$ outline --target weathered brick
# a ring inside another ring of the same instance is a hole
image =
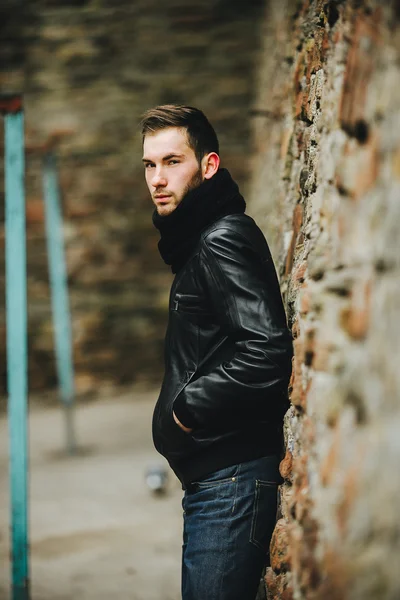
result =
[[[292,472],[293,458],[292,454],[288,448],[286,451],[285,458],[281,461],[280,466],[280,472],[281,476],[285,479],[289,479],[291,475]]]
[[[294,210],[293,215],[293,222],[292,226],[293,230],[292,237],[289,249],[287,254],[285,272],[287,275],[291,270],[293,265],[293,261],[294,253],[297,241],[297,237],[300,231],[302,225],[303,219],[303,209],[301,205],[297,204]]]
[[[291,393],[290,398],[293,405],[305,408],[306,397],[305,396],[305,391],[303,383],[303,369],[302,371],[304,360],[304,340],[302,336],[300,336],[293,340],[294,355],[292,374],[290,383],[291,389]]]
[[[255,189],[270,190],[263,198],[252,196],[253,215],[268,215],[265,229],[277,264],[293,334],[295,355],[289,390],[293,408],[284,422],[287,448],[280,470],[286,482],[281,486],[281,516],[274,537],[272,560],[267,576],[273,600],[283,597],[284,587],[290,583],[296,600],[369,600],[400,597],[400,573],[393,557],[398,556],[396,540],[400,534],[396,499],[400,493],[400,480],[390,472],[400,461],[399,447],[391,438],[398,435],[400,375],[396,364],[400,310],[398,243],[400,236],[399,187],[400,171],[400,45],[400,12],[388,3],[305,1],[298,3],[269,3],[269,31],[280,31],[266,43],[260,90],[265,106],[280,105],[280,117],[255,134],[262,150],[257,159],[264,168],[254,171]],[[285,539],[290,549],[284,552]]]
[[[353,289],[349,307],[342,310],[340,317],[341,325],[346,332],[353,338],[357,340],[362,340],[367,336],[370,319],[371,285],[370,281],[366,282],[360,281],[356,289]]]
[[[270,550],[271,566],[275,573],[279,573],[290,569],[291,557],[291,552],[290,539],[287,530],[288,526],[284,519],[281,519],[277,522],[271,542]]]
[[[356,134],[357,123],[364,123],[369,116],[365,114],[367,91],[375,65],[376,48],[380,41],[380,32],[382,13],[380,8],[376,8],[372,14],[366,14],[361,10],[356,12],[356,19],[348,55],[340,109],[340,115],[342,126],[353,135]]]
[[[44,200],[41,198],[28,198],[26,202],[26,220],[28,225],[32,223],[40,223],[44,222]]]
[[[267,600],[293,600],[293,589],[288,581],[287,576],[283,575],[276,575],[271,568],[268,568],[266,574],[267,596]]]

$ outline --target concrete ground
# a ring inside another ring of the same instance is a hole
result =
[[[181,504],[182,490],[176,477],[169,471],[168,493],[162,497],[155,497],[146,486],[144,476],[148,465],[164,461],[153,448],[151,437],[151,417],[156,393],[127,393],[115,399],[102,400],[77,406],[75,421],[80,453],[74,457],[66,457],[64,450],[63,412],[59,407],[32,406],[30,410],[30,523],[32,600],[180,600],[180,566],[182,513]],[[0,600],[9,600],[10,575],[9,548],[8,438],[6,414],[0,417]]]

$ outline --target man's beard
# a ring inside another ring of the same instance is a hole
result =
[[[203,178],[201,168],[200,166],[196,173],[192,177],[184,189],[181,197],[174,207],[170,210],[168,212],[164,212],[163,207],[156,208],[157,212],[162,216],[167,216],[173,212],[189,192],[199,187],[203,182]],[[157,192],[160,193],[160,191]]]
[[[185,197],[188,192],[195,189],[200,186],[203,182],[203,178],[201,169],[199,166],[199,168],[187,185],[183,193],[181,200]]]

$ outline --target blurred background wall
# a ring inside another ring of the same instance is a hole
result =
[[[256,150],[250,207],[267,234],[278,269],[294,339],[295,355],[291,389],[292,407],[286,418],[287,453],[280,469],[286,481],[282,489],[282,517],[278,522],[272,545],[272,566],[267,575],[271,598],[286,600],[397,600],[400,596],[400,522],[398,514],[400,491],[400,371],[399,367],[400,279],[400,11],[398,2],[360,1],[284,0],[270,3],[263,36],[264,47],[254,125]]]
[[[151,223],[152,205],[144,184],[138,121],[144,110],[157,104],[171,102],[192,104],[204,110],[216,128],[221,143],[222,161],[244,189],[249,177],[250,115],[255,89],[255,76],[265,1],[259,0],[244,3],[230,0],[172,0],[166,3],[159,0],[36,0],[32,2],[6,0],[0,4],[0,92],[23,90],[26,114],[27,171],[26,184],[27,209],[29,324],[29,388],[42,393],[56,384],[45,238],[41,173],[43,148],[50,144],[56,147],[65,221],[65,233],[72,317],[77,390],[80,394],[130,382],[159,384],[163,366],[163,342],[171,272],[162,262],[157,249],[158,234]],[[0,278],[0,390],[5,393],[4,266]],[[1,260],[4,264],[4,227],[0,227]],[[0,200],[2,222],[5,202],[1,191]],[[4,182],[0,171],[0,190]]]

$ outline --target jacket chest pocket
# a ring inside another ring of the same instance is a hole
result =
[[[204,298],[199,297],[198,295],[192,294],[176,293],[173,298],[171,307],[173,311],[197,315],[206,315],[211,314],[205,302]]]

